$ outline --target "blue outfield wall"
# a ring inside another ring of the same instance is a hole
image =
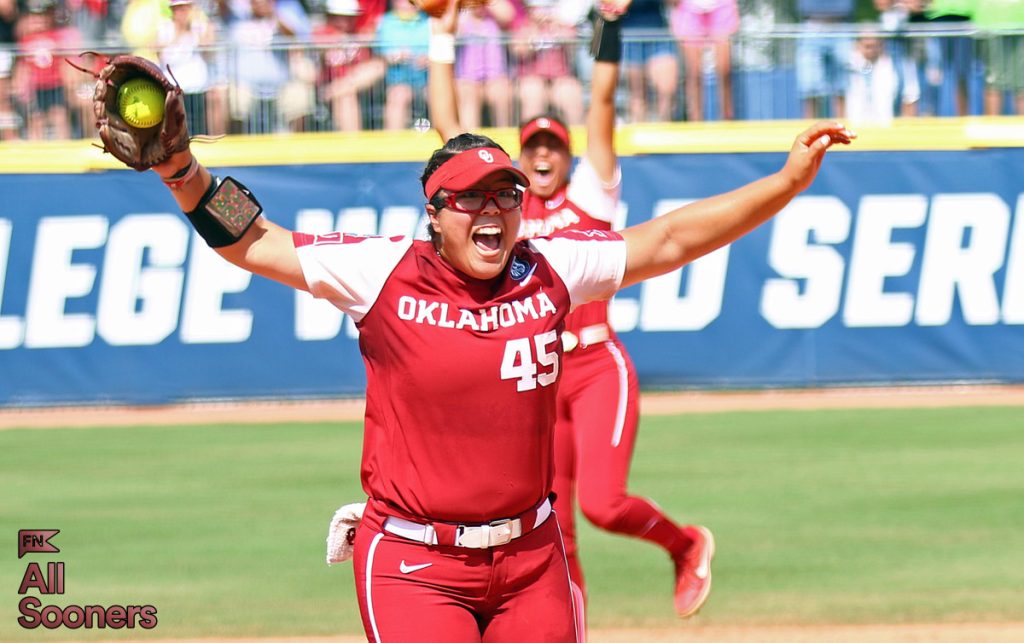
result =
[[[1024,380],[1024,148],[958,151],[831,153],[814,185],[773,220],[746,237],[676,273],[624,290],[614,301],[613,316],[646,387],[799,387],[857,383]],[[0,176],[0,405],[95,403],[155,403],[214,398],[347,396],[363,393],[364,374],[353,327],[332,307],[224,263],[195,236],[155,176],[125,170],[80,174]],[[303,230],[393,234],[422,233],[419,162],[218,168],[252,187],[274,221]],[[778,169],[786,157],[780,153],[639,155],[623,158],[625,221],[633,225],[687,201],[726,191]]]

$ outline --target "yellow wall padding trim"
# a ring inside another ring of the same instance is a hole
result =
[[[212,144],[193,143],[193,151],[202,162],[210,167],[385,162],[409,161],[425,163],[432,151],[440,146],[440,139],[433,130],[425,131],[334,133],[228,136]],[[797,134],[813,122],[790,120],[622,125],[616,132],[616,148],[622,156],[647,154],[702,153],[786,152]],[[849,125],[861,136],[850,151],[929,150],[962,150],[991,147],[1024,147],[1024,117],[966,117],[962,118],[899,118],[889,127]],[[98,170],[127,169],[95,146],[96,141],[78,140],[74,141],[16,141],[0,143],[0,173],[81,173]],[[482,130],[514,155],[518,154],[518,141],[514,128]],[[572,133],[575,150],[580,154],[585,148],[586,128],[574,126]]]

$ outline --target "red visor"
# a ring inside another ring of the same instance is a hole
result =
[[[425,187],[425,196],[429,199],[433,197],[439,189],[443,188],[453,191],[461,191],[472,187],[482,179],[492,174],[504,171],[510,174],[515,183],[525,187],[529,187],[529,180],[519,169],[515,167],[507,154],[498,148],[471,148],[457,154],[438,167],[429,178]]]
[[[565,144],[567,148],[571,149],[569,132],[564,125],[557,121],[547,117],[542,116],[533,119],[526,123],[520,130],[520,145],[525,146],[528,140],[539,133],[547,132],[555,136]]]

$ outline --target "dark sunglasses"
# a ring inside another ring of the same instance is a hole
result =
[[[499,210],[503,212],[512,210],[520,206],[523,200],[523,191],[513,188],[492,191],[482,190],[469,190],[448,193],[441,199],[445,206],[455,211],[470,214],[477,214],[484,210],[489,202],[493,201]]]

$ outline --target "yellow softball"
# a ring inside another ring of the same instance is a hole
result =
[[[152,127],[160,123],[164,117],[165,92],[156,82],[143,78],[134,78],[122,84],[118,90],[118,105],[119,113],[129,125],[142,129]]]

